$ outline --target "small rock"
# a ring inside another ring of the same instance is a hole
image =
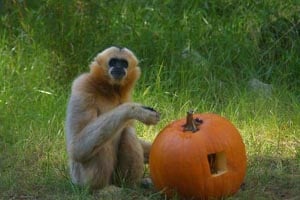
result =
[[[250,90],[258,94],[266,97],[270,97],[272,94],[272,85],[270,84],[263,83],[263,82],[255,78],[254,78],[252,79],[248,82],[248,83]]]

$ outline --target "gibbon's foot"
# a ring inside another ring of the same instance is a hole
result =
[[[147,177],[145,179],[144,177],[141,181],[141,184],[140,184],[142,188],[147,189],[151,189],[149,188],[153,187],[153,183],[151,179],[152,178]]]

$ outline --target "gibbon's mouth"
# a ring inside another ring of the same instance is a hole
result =
[[[108,71],[110,72],[109,73],[113,79],[117,80],[121,80],[124,76],[125,78],[126,72],[124,70],[112,69]]]

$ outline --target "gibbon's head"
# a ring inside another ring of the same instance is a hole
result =
[[[91,73],[97,77],[106,81],[112,84],[123,84],[129,81],[133,82],[140,77],[140,69],[138,66],[138,61],[135,55],[129,49],[125,48],[117,47],[113,46],[108,48],[101,52],[97,55],[94,61],[91,65]]]

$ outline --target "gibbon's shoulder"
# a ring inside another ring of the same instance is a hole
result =
[[[87,91],[90,86],[89,85],[90,80],[91,78],[89,73],[85,73],[80,75],[73,81],[72,86],[72,93],[83,92]]]

